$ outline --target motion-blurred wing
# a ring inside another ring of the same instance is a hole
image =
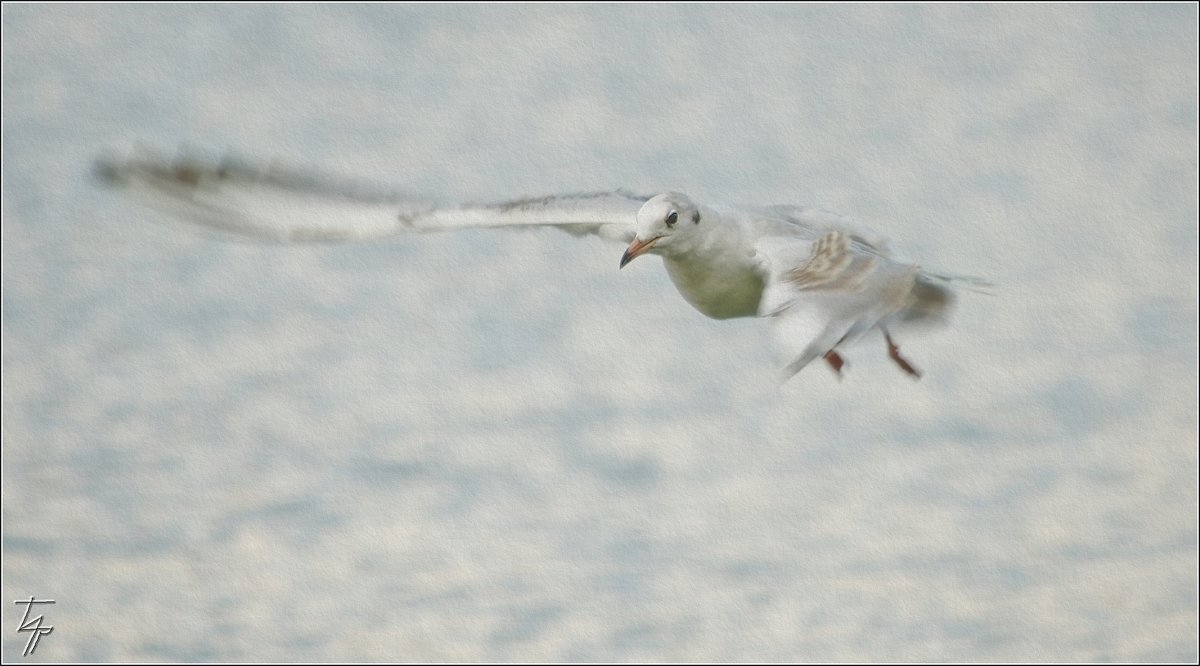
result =
[[[791,238],[762,238],[756,248],[764,267],[766,285],[759,309],[760,316],[771,318],[777,341],[791,360],[784,374],[789,377],[844,342],[851,341],[914,304],[914,285],[920,269],[893,261],[862,245],[843,230],[831,230],[814,242],[804,242]]]
[[[279,242],[342,242],[364,240],[415,231],[476,227],[556,227],[577,235],[596,235],[628,243],[634,236],[636,212],[648,198],[621,191],[571,194],[493,203],[440,206],[385,188],[341,180],[320,174],[227,160],[217,163],[188,158],[167,159],[156,155],[140,154],[124,159],[100,158],[95,169],[102,182],[129,192],[149,204],[205,226]]]

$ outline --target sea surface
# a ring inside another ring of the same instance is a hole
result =
[[[1197,9],[1195,5],[367,5],[4,5],[3,10],[3,661],[1182,661],[1197,661]],[[905,355],[925,373],[917,383],[896,369],[877,338],[849,350],[843,381],[817,363],[783,385],[764,321],[710,321],[684,303],[653,256],[617,271],[622,246],[547,230],[416,234],[363,245],[284,247],[204,233],[101,187],[91,175],[95,157],[139,145],[165,152],[307,166],[461,201],[586,190],[684,191],[700,202],[813,204],[846,214],[891,239],[895,250],[932,270],[981,276],[996,284],[991,294],[963,293],[949,327],[896,332]],[[33,597],[46,628],[30,657],[18,600]]]

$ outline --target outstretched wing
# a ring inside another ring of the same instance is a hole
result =
[[[95,171],[102,182],[133,194],[149,204],[208,227],[279,242],[341,242],[365,240],[408,232],[474,227],[556,227],[577,235],[593,235],[628,242],[634,237],[636,212],[648,198],[621,191],[573,194],[491,203],[439,206],[393,189],[343,180],[313,172],[262,166],[231,160],[214,162],[185,157],[173,159],[144,153],[125,158],[100,158]]]
[[[770,237],[762,239],[755,247],[764,267],[766,285],[759,309],[760,316],[771,318],[778,342],[792,360],[786,368],[785,379],[844,342],[852,341],[878,325],[903,314],[916,305],[924,292],[916,287],[921,271],[915,266],[899,263],[859,243],[847,231],[832,229],[812,243],[790,237]],[[940,305],[949,305],[948,297]]]

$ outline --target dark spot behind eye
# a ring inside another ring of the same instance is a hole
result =
[[[698,224],[700,221],[700,216],[699,212],[694,212],[693,215],[693,220],[694,224]]]
[[[668,227],[673,226],[677,222],[678,216],[677,211],[671,211],[668,215],[665,220]]]

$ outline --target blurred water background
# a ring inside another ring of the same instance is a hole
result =
[[[3,14],[3,660],[219,660],[722,660],[1197,661],[1197,14],[1196,5],[351,6],[5,5]],[[683,190],[702,202],[807,203],[852,215],[929,268],[984,276],[1000,285],[993,296],[965,294],[949,329],[901,335],[901,347],[926,376],[915,384],[887,361],[882,344],[851,349],[845,381],[816,365],[781,387],[764,322],[706,320],[678,297],[656,258],[616,271],[622,247],[553,231],[426,234],[367,245],[283,248],[204,234],[134,204],[89,179],[95,156],[134,144],[313,166],[453,198],[482,200],[586,189]],[[25,659],[19,598],[56,599],[44,612],[54,631]]]

